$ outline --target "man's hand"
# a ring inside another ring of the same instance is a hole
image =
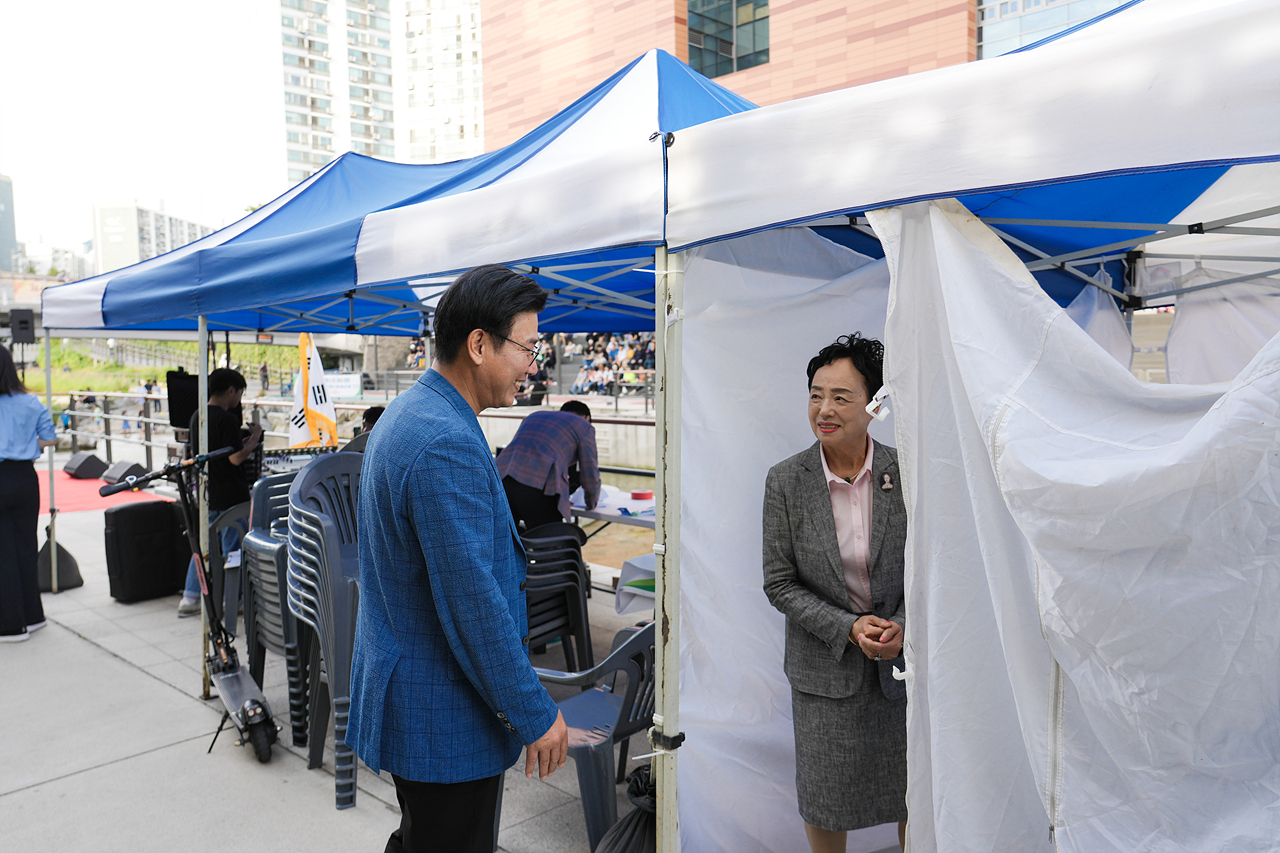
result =
[[[565,763],[567,757],[568,737],[568,730],[562,714],[558,712],[556,720],[548,731],[533,743],[526,746],[526,777],[531,778],[537,768],[540,780],[544,780]]]
[[[255,449],[261,438],[263,430],[260,424],[254,423],[249,428],[249,434],[243,442],[243,449],[247,451],[251,451]]]

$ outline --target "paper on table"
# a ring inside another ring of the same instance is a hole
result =
[[[615,601],[615,609],[618,614],[655,609],[655,557],[651,552],[628,560],[622,565]]]

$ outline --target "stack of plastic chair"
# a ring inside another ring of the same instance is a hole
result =
[[[249,517],[250,528],[242,543],[242,560],[247,584],[245,596],[245,636],[247,643],[250,673],[261,689],[267,649],[285,658],[288,679],[290,717],[293,746],[307,746],[307,724],[309,691],[306,662],[309,658],[309,630],[300,641],[297,620],[287,606],[287,546],[288,492],[297,472],[289,472],[260,479],[253,487]]]
[[[565,560],[575,560],[587,596],[591,597],[590,575],[581,549],[586,540],[586,535],[578,526],[565,522],[551,522],[521,534],[521,540],[525,550],[530,575],[562,570],[548,565]]]
[[[526,584],[529,648],[532,652],[542,648],[551,640],[560,639],[565,657],[567,671],[576,671],[594,666],[594,656],[591,642],[585,592],[576,566],[571,561],[564,561],[550,571],[538,574],[528,574]]]
[[[586,822],[590,849],[594,850],[605,833],[617,820],[613,745],[649,728],[653,721],[655,676],[654,661],[655,623],[650,623],[637,631],[627,629],[627,636],[601,664],[578,674],[538,668],[537,673],[544,682],[590,688],[557,703],[569,730],[569,752],[575,763]]]
[[[335,801],[338,809],[354,807],[356,795],[356,768],[354,752],[345,743],[350,701],[350,680],[359,592],[358,583],[357,507],[362,454],[340,452],[316,458],[299,472],[289,491],[288,552],[288,603],[297,618],[316,629],[319,655],[311,655],[322,679],[313,679],[309,716],[309,768],[321,764],[330,704],[333,710],[335,741]]]

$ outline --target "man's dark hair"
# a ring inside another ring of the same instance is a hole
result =
[[[5,345],[0,345],[0,395],[8,395],[24,393],[28,390],[18,375],[10,350]]]
[[[439,301],[434,320],[437,359],[443,364],[451,364],[472,331],[477,329],[505,338],[509,336],[517,315],[528,312],[540,312],[545,306],[547,295],[534,280],[499,265],[483,265],[465,272],[454,281]],[[497,338],[495,348],[500,349],[506,342]]]
[[[808,363],[807,370],[808,385],[812,386],[813,379],[818,369],[841,359],[849,359],[863,378],[869,399],[880,390],[883,380],[883,345],[879,340],[861,337],[859,331],[852,334],[840,336],[835,342],[821,349],[817,355]]]
[[[372,427],[378,420],[385,411],[385,407],[381,406],[373,406],[364,411],[362,417],[362,422]]]
[[[591,411],[588,405],[578,400],[569,400],[561,406],[560,411],[572,413],[583,417],[591,422]]]
[[[230,368],[218,368],[211,372],[208,379],[208,391],[210,397],[221,394],[232,388],[244,390],[247,386],[246,379],[237,371]]]

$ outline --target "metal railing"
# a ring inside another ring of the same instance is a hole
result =
[[[109,392],[73,391],[68,407],[55,416],[55,422],[64,425],[63,434],[70,434],[72,452],[79,452],[80,438],[91,439],[95,446],[99,439],[104,439],[106,460],[110,464],[114,462],[114,442],[144,446],[147,469],[154,470],[153,457],[154,448],[159,447],[167,453],[165,445],[155,440],[155,427],[169,428],[169,420],[153,418],[152,414],[159,411],[165,399],[158,395],[141,395],[129,392]],[[129,436],[130,423],[142,428],[142,439]],[[102,424],[102,431],[84,428],[83,419],[89,419],[92,424]],[[81,408],[89,399],[93,400],[94,409],[86,410]],[[118,436],[114,431],[113,425],[119,423],[122,431]],[[116,413],[111,412],[115,401]]]
[[[104,441],[106,462],[115,463],[114,445],[118,443],[141,446],[145,448],[145,467],[154,471],[155,450],[160,450],[162,460],[167,460],[175,428],[167,417],[154,417],[166,411],[167,397],[159,394],[142,395],[131,392],[105,392],[82,390],[69,392],[70,400],[67,407],[53,415],[60,434],[70,436],[72,453],[78,452],[82,440],[95,446]],[[289,432],[269,429],[270,421],[262,415],[280,411],[290,412],[294,403],[289,399],[245,399],[242,404],[248,421],[264,425],[263,436],[288,440]],[[594,424],[655,427],[653,418],[626,418],[592,417]],[[371,405],[389,402],[395,395],[388,393],[384,399],[370,398],[358,403],[334,403],[335,412],[362,412]],[[523,420],[529,411],[488,411],[478,417],[501,420]],[[600,471],[608,473],[653,476],[654,472],[649,469],[602,465]],[[339,444],[352,436],[339,436]],[[85,408],[86,401],[92,399],[92,408]],[[140,436],[132,434],[134,430],[140,430]],[[413,372],[415,382],[419,373]]]

